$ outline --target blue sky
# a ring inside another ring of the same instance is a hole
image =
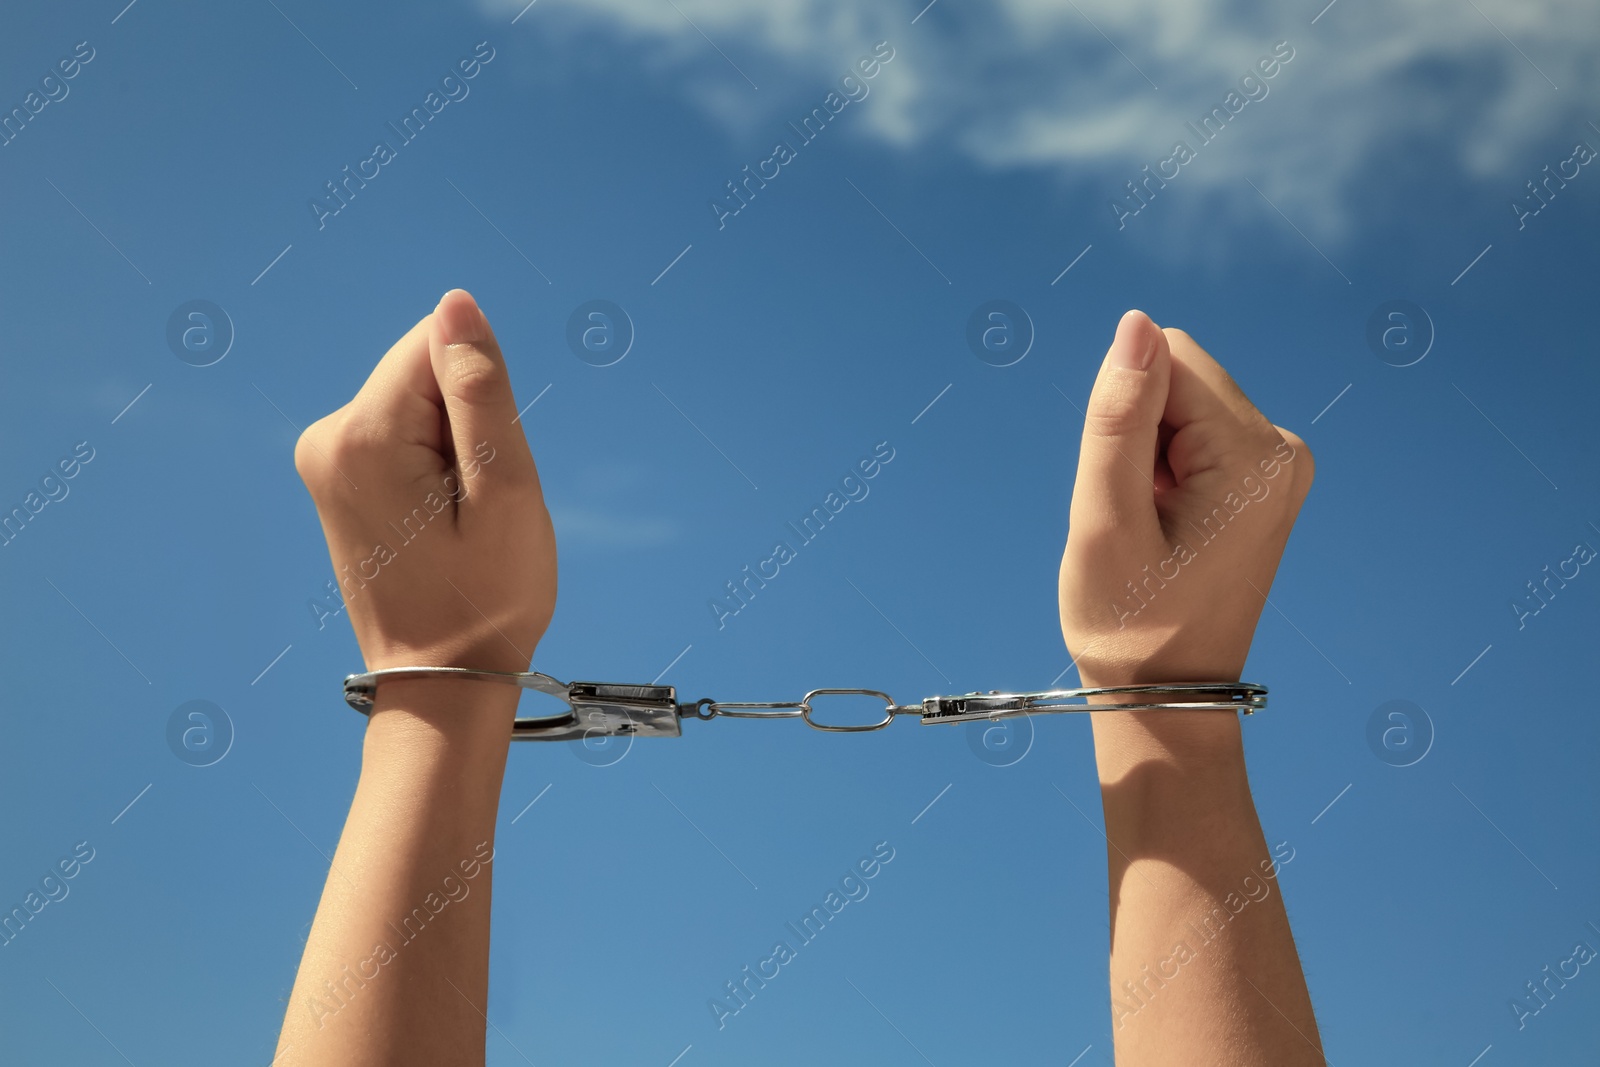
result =
[[[1600,979],[1587,966],[1519,1029],[1510,1000],[1600,934],[1592,692],[1600,581],[1574,549],[1600,550],[1591,307],[1600,174],[1573,145],[1600,147],[1593,13],[1574,3],[1295,4],[853,5],[807,0],[309,6],[285,0],[229,8],[119,0],[0,14],[0,106],[25,109],[0,146],[0,309],[7,327],[0,420],[0,504],[40,508],[0,551],[6,683],[0,904],[15,906],[82,841],[94,855],[0,954],[5,1056],[15,1062],[265,1064],[357,773],[362,720],[339,701],[338,681],[361,662],[347,625],[310,610],[332,573],[314,513],[290,461],[297,429],[346,401],[387,346],[455,285],[480,297],[508,354],[561,543],[561,602],[534,665],[561,678],[673,683],[685,699],[790,700],[821,686],[870,686],[907,703],[937,693],[1072,685],[1054,594],[1084,398],[1120,313],[1134,306],[1199,338],[1274,420],[1308,439],[1319,472],[1264,613],[1245,677],[1271,686],[1271,709],[1244,724],[1266,836],[1295,850],[1281,878],[1332,1063],[1572,1063],[1600,1038]],[[1104,858],[1087,721],[1056,715],[1027,722],[998,757],[974,727],[898,724],[875,735],[826,736],[790,723],[687,722],[683,737],[578,759],[572,746],[520,745],[510,754],[497,862],[489,1063],[1068,1063],[1110,1063]],[[706,1004],[881,841],[895,851],[859,899],[721,1031]],[[895,458],[722,629],[710,603],[882,441]],[[968,318],[992,299],[1022,307],[1034,334],[1025,358],[1000,368],[968,348]],[[568,347],[568,317],[594,299],[625,310],[634,343],[612,366]],[[230,744],[208,767],[183,762],[169,745],[169,722],[191,700],[222,708]],[[1133,216],[1110,206],[1216,106],[1230,118]],[[167,324],[193,300],[221,308],[234,336],[222,359],[174,353]],[[1369,745],[1369,722],[1396,699],[1420,706],[1421,760]],[[383,140],[394,153],[322,226],[310,202]],[[794,153],[736,216],[710,204],[784,140]],[[1368,323],[1396,300],[1423,358],[1367,344]],[[1226,98],[1282,41],[1293,54],[1236,110]],[[810,144],[788,128],[837,91],[852,98]],[[433,93],[446,101],[409,144],[388,128]],[[894,54],[869,80],[840,83],[882,41]],[[1526,587],[1565,567],[1570,578],[1535,602]],[[443,81],[483,45],[473,78]]]

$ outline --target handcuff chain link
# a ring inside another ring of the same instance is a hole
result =
[[[853,688],[825,688],[810,691],[799,702],[721,702],[703,698],[685,707],[697,718],[708,721],[716,717],[763,719],[801,718],[808,727],[824,732],[866,732],[884,729],[900,714],[923,714],[923,705],[898,705],[888,694],[876,690]],[[885,710],[879,722],[852,725],[831,725],[818,722],[811,717],[815,710],[811,698],[821,695],[854,695],[875,696],[885,701]]]

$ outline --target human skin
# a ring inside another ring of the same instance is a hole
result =
[[[433,665],[524,671],[554,609],[555,540],[497,344],[469,295],[454,290],[387,354],[354,400],[305,431],[295,461],[318,507],[336,573],[344,576],[347,608],[368,668]],[[1311,456],[1296,436],[1271,426],[1192,340],[1133,311],[1124,318],[1091,398],[1060,583],[1063,632],[1086,685],[1236,679],[1288,533],[1311,479]],[[492,837],[518,690],[490,683],[414,680],[381,683],[365,736],[361,776],[290,999],[275,1063],[289,1065],[482,1064],[485,1050],[491,865],[464,873]],[[1174,942],[1270,861],[1248,789],[1238,720],[1231,711],[1096,714],[1094,730],[1109,846],[1114,1022],[1119,1064],[1320,1064],[1310,1003],[1279,895],[1254,900],[1169,981],[1152,990],[1145,965],[1171,957]],[[1172,542],[1240,487],[1253,498],[1134,614],[1121,585],[1172,554]],[[447,875],[471,890],[434,913],[413,941],[398,936],[398,925],[439,892]],[[451,505],[384,557],[374,548],[400,539],[392,525],[444,491]],[[1130,1012],[1126,981],[1143,982],[1146,994]],[[379,943],[395,946],[387,961],[370,964]],[[1269,476],[1259,465],[1284,454],[1293,453]]]
[[[1314,464],[1304,441],[1262,416],[1217,362],[1181,330],[1161,330],[1140,311],[1122,318],[1087,405],[1084,434],[1059,582],[1061,628],[1085,686],[1237,680],[1291,528],[1312,481]],[[1232,711],[1095,712],[1093,732],[1108,844],[1113,1027],[1117,1064],[1256,1065],[1283,1067],[1324,1063],[1312,1005],[1248,784],[1239,716]]]
[[[353,400],[304,431],[294,461],[315,503],[367,669],[403,666],[455,666],[507,672],[525,671],[555,608],[556,562],[554,534],[498,344],[471,295],[454,289],[386,354]],[[496,815],[519,689],[491,682],[423,679],[380,682],[365,734],[359,782],[290,997],[274,1063],[283,1067],[476,1064],[484,1063],[492,860]],[[394,527],[421,508],[419,534]]]

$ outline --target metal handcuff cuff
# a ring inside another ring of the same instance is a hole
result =
[[[512,740],[565,741],[607,736],[680,737],[683,718],[799,718],[816,730],[847,733],[885,729],[898,715],[919,715],[923,725],[992,719],[1039,713],[1174,710],[1236,710],[1248,715],[1267,706],[1267,688],[1245,682],[1173,683],[1058,689],[1024,693],[994,692],[927,697],[919,704],[897,705],[888,694],[871,689],[835,688],[810,690],[799,702],[719,702],[708,699],[679,704],[674,686],[581,682],[563,683],[541,672],[507,673],[448,667],[401,667],[350,675],[344,681],[345,700],[353,709],[369,715],[381,680],[440,676],[468,680],[496,681],[544,693],[566,702],[568,711],[543,717],[514,719]],[[871,723],[835,725],[813,719],[812,698],[832,695],[857,695],[881,698],[886,706],[880,719]],[[1093,704],[1073,702],[1081,698],[1117,694],[1182,694],[1211,699]]]

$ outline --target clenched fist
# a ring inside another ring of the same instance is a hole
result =
[[[1255,408],[1221,366],[1183,331],[1159,328],[1140,311],[1124,315],[1089,398],[1066,547],[1058,578],[1062,631],[1086,685],[1238,680],[1259,616],[1292,526],[1313,479],[1313,459],[1300,437],[1274,425]]]
[[[505,362],[487,320],[469,293],[453,289],[385,355],[356,396],[346,405],[310,426],[298,440],[294,462],[315,503],[344,600],[368,669],[424,665],[524,672],[553,614],[557,590],[556,545],[533,457],[521,428]]]

